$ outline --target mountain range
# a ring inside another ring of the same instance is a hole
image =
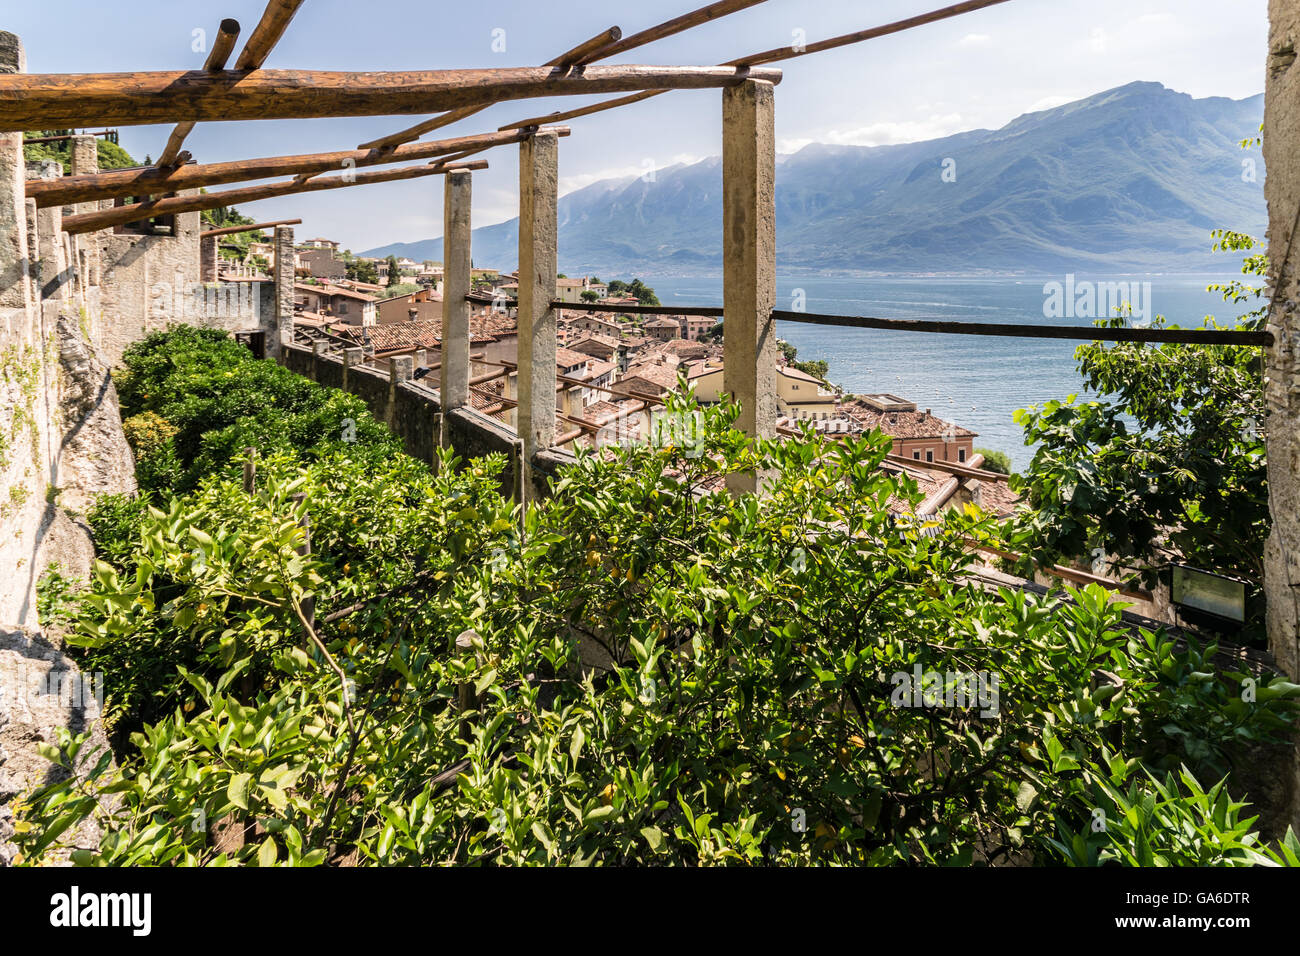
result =
[[[1190,273],[1233,266],[1211,252],[1210,230],[1226,228],[1262,236],[1266,221],[1263,162],[1257,146],[1243,151],[1240,141],[1257,136],[1263,113],[1263,94],[1240,100],[1217,97],[1196,99],[1152,82],[1137,82],[1054,108],[1023,115],[997,130],[977,130],[910,144],[871,147],[813,144],[777,159],[776,202],[778,269],[782,274],[907,274],[1056,273],[1072,271]],[[717,157],[658,171],[652,182],[635,176],[598,182],[563,196],[559,203],[559,261],[565,273],[663,275],[721,273],[721,161]],[[517,264],[518,219],[473,230],[474,264],[510,270]],[[370,249],[362,255],[441,260],[441,238]]]

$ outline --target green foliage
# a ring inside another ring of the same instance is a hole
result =
[[[62,163],[64,175],[71,175],[71,158],[72,144],[70,140],[63,140],[51,143],[37,143],[24,146],[24,160],[35,161],[50,159]],[[106,138],[98,138],[96,142],[98,169],[106,170],[135,167],[140,165],[129,153],[116,143]],[[27,137],[36,138],[74,134],[77,130],[43,130],[23,134]]]
[[[600,294],[592,290],[588,289],[583,291],[580,297],[583,302],[597,302],[600,298]]]
[[[1296,862],[1259,841],[1233,809],[1193,781],[1220,777],[1237,742],[1267,739],[1287,727],[1298,686],[1264,678],[1250,704],[1238,692],[1243,675],[1214,672],[1211,648],[1179,651],[1163,633],[1132,633],[1100,587],[1070,592],[1068,601],[966,584],[970,540],[994,541],[995,529],[974,509],[932,528],[893,517],[889,502],[921,498],[914,482],[879,471],[888,438],[752,442],[731,428],[738,410],[727,403],[703,411],[674,395],[668,416],[703,416],[703,447],[640,446],[581,457],[555,480],[552,499],[521,512],[498,494],[501,458],[461,463],[447,453],[434,471],[391,450],[370,454],[352,444],[289,450],[262,460],[251,496],[230,469],[215,468],[190,492],[146,506],[118,500],[96,513],[95,534],[113,538],[77,606],[74,637],[86,668],[106,672],[110,711],[127,740],[115,770],[69,734],[44,752],[69,770],[89,755],[94,768],[34,792],[15,826],[25,863],[42,863],[80,819],[98,817],[103,839],[76,864],[647,864],[1127,862],[1149,858]],[[246,388],[222,340],[179,329],[135,352],[124,392],[178,410],[176,444],[194,427],[179,394],[198,377],[213,409]],[[912,672],[996,677],[996,699],[913,707],[897,685]],[[1089,835],[1098,801],[1117,822],[1129,804],[1153,794],[1162,820],[1195,822],[1195,831],[1148,826]],[[764,497],[713,491],[722,475],[759,468],[778,475]],[[245,847],[218,852],[209,830],[217,820],[263,828]],[[1177,788],[1147,774],[1187,766]],[[312,551],[301,555],[303,514],[310,514]]]
[[[253,243],[267,241],[267,237],[260,231],[247,231],[219,237],[222,257],[243,260],[247,258],[249,246]],[[239,213],[234,207],[218,207],[213,209],[203,210],[201,214],[201,221],[205,229],[215,229],[241,225],[253,225],[257,220]]]
[[[653,289],[647,286],[637,277],[628,282],[620,280],[612,280],[607,286],[609,296],[622,295],[635,297],[641,305],[653,306],[661,304]]]
[[[126,351],[117,381],[123,416],[128,420],[148,412],[166,421],[175,458],[169,461],[164,454],[157,478],[143,474],[140,488],[147,493],[195,488],[203,475],[225,468],[248,447],[256,447],[262,455],[275,451],[300,451],[311,457],[346,444],[359,456],[388,456],[400,449],[400,442],[370,415],[363,401],[348,394],[319,386],[269,360],[256,360],[248,350],[221,331],[181,326],[149,336]]]
[[[74,598],[77,590],[74,581],[64,576],[59,562],[51,562],[43,572],[37,582],[37,607],[39,624],[44,628],[62,627],[71,621],[75,610]]]
[[[374,262],[351,258],[347,258],[345,262],[346,276],[349,280],[372,284],[379,284],[379,279],[377,268]]]
[[[797,348],[788,342],[778,339],[777,345],[788,365],[824,381],[829,373],[829,366],[827,360],[818,360],[798,361]],[[721,323],[714,327],[720,339],[722,334]]]
[[[423,287],[416,283],[400,283],[388,285],[385,293],[387,297],[405,296],[413,294],[420,291]]]
[[[1101,396],[1096,402],[1054,401],[1016,413],[1028,444],[1040,444],[1026,473],[1012,478],[1012,487],[1026,496],[1031,507],[1021,514],[1019,544],[1047,563],[1098,554],[1120,555],[1123,565],[1151,585],[1170,553],[1206,570],[1250,581],[1247,636],[1261,631],[1263,615],[1263,548],[1269,527],[1264,436],[1265,408],[1258,350],[1249,347],[1095,342],[1080,346],[1075,352],[1086,386]],[[1220,232],[1223,248],[1250,248],[1254,240]],[[1207,317],[1205,328],[1258,328],[1258,314],[1250,313],[1239,326],[1224,326]],[[1095,323],[1102,327],[1124,327],[1127,317],[1120,315]],[[1253,294],[1237,289],[1224,295],[1234,302]],[[1164,317],[1156,316],[1154,327],[1166,327]]]
[[[391,288],[399,285],[401,280],[399,264],[396,256],[390,255],[387,259],[388,270],[387,285]]]
[[[1001,474],[1010,475],[1012,471],[1012,464],[1010,456],[1006,453],[1001,451],[983,448],[976,448],[973,452],[984,456],[983,469]]]

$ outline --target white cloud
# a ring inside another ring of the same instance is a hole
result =
[[[938,138],[967,130],[971,127],[958,112],[943,115],[935,114],[925,119],[874,123],[846,130],[831,130],[818,136],[783,140],[777,145],[781,153],[793,153],[814,142],[837,145],[875,146],[907,143]]]
[[[966,47],[986,46],[992,41],[992,37],[987,34],[974,33],[965,35],[958,43],[959,46]]]
[[[646,157],[637,164],[604,169],[587,173],[561,177],[558,184],[558,193],[562,196],[603,180],[641,177],[651,170],[660,171],[676,165],[692,165],[707,157],[682,152],[666,160],[659,160],[653,157]]]
[[[1075,96],[1066,96],[1054,95],[1041,98],[1030,105],[1024,112],[1032,113],[1055,108],[1071,102],[1081,97]]]

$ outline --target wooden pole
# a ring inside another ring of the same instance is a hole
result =
[[[141,125],[166,122],[335,117],[427,113],[530,97],[634,92],[639,90],[723,88],[750,78],[779,83],[782,73],[774,69],[742,70],[728,67],[652,66],[597,66],[562,74],[549,67],[362,73],[324,71],[184,72],[68,74],[7,74],[0,77],[0,132],[76,127],[90,117],[105,125]]]
[[[259,230],[285,225],[295,225],[303,223],[301,219],[291,219],[278,221],[219,228],[200,232],[200,238],[208,238]]]
[[[1008,0],[969,0],[969,1],[904,20],[808,45],[798,49],[792,46],[780,48],[735,59],[724,65],[739,66],[751,66],[790,59],[884,36],[1002,3]],[[571,110],[558,112],[513,123],[500,127],[504,131],[561,122],[632,104],[669,92],[666,88],[619,98]],[[614,54],[608,51],[601,51],[602,58]]]
[[[388,149],[413,141],[428,132],[453,124],[483,111],[489,104],[458,108],[398,132],[360,145],[358,149]]]
[[[223,71],[240,33],[240,24],[235,19],[224,19],[219,26],[218,32],[203,68],[207,73],[218,73]],[[159,167],[170,167],[178,164],[183,142],[196,125],[191,122],[184,122],[175,126],[162,153],[154,164]]]
[[[598,58],[603,59],[614,56],[738,11],[754,6],[766,0],[720,0],[659,24],[599,50],[589,52],[583,59],[578,59],[576,63],[587,63]]]
[[[93,175],[76,175],[48,180],[29,180],[27,186],[29,198],[35,198],[39,207],[179,192],[185,190],[281,176],[318,173],[441,157],[445,163],[451,161],[448,156],[470,150],[519,143],[529,134],[520,132],[470,135],[410,145],[391,150],[350,150],[326,153],[291,155],[159,169],[153,168],[103,171]],[[568,136],[571,131],[566,127],[557,127],[557,135]]]
[[[787,60],[873,39],[1004,3],[1009,0],[968,0],[957,4],[885,25],[856,32],[796,48],[792,46],[782,47],[729,61],[727,65],[755,65]]]
[[[250,71],[260,69],[271,51],[280,39],[304,0],[269,0],[261,19],[246,43],[235,65],[236,71]]]
[[[444,173],[453,168],[486,169],[488,162],[481,160],[453,166],[426,166],[406,167],[396,170],[356,174],[347,178],[337,177],[313,180],[305,183],[290,182],[242,188],[192,196],[166,198],[67,217],[63,221],[64,231],[73,234],[85,233],[167,214],[198,211],[295,194],[417,178]]]
[[[634,94],[572,110],[557,112],[544,117],[535,117],[508,124],[499,128],[502,132],[535,128],[549,125],[555,118],[571,119],[589,115],[599,112],[633,104],[662,94],[667,90],[649,90]]]
[[[394,133],[360,145],[359,149],[389,148],[413,141],[426,133],[453,124],[483,111],[490,103],[453,110]],[[586,53],[590,45],[599,40],[599,46],[603,46],[621,37],[621,30],[616,26],[543,65],[550,66],[569,66],[577,62],[575,57]]]
[[[585,62],[589,54],[593,59],[599,58],[598,51],[619,41],[622,37],[622,31],[617,25],[596,35],[579,45],[544,64],[546,66],[566,68]]]
[[[245,493],[251,494],[255,491],[256,471],[256,448],[251,446],[244,449],[245,455],[243,466],[243,489]]]

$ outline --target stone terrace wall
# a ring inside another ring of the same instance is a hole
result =
[[[407,454],[431,464],[441,443],[453,448],[461,458],[470,459],[496,453],[506,455],[508,465],[502,475],[502,493],[517,500],[519,441],[515,432],[494,419],[468,408],[460,408],[444,416],[437,392],[414,380],[399,381],[396,366],[387,375],[363,366],[349,367],[341,357],[313,352],[301,346],[285,346],[279,360],[285,367],[322,385],[341,389],[362,399],[376,419],[384,422],[403,441]],[[537,455],[532,463],[533,495],[540,498],[549,495],[549,480],[560,467],[575,460],[568,452],[552,450]]]

